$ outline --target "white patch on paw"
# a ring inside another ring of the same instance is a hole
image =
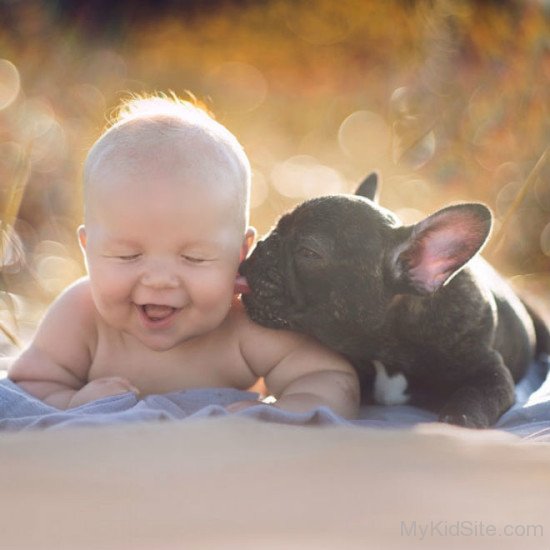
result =
[[[401,372],[392,376],[388,375],[385,367],[382,362],[375,360],[373,362],[376,372],[376,376],[374,384],[374,399],[378,404],[387,405],[398,405],[408,403],[409,397],[406,393],[408,383],[406,378]]]

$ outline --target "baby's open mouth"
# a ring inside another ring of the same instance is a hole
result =
[[[178,310],[173,307],[165,305],[149,304],[145,304],[140,306],[139,306],[146,318],[153,322],[158,322],[168,318]]]

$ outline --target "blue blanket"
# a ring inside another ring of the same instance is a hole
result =
[[[140,399],[131,393],[106,398],[66,411],[61,411],[46,404],[30,395],[8,379],[0,380],[0,431],[16,431],[32,429],[54,429],[79,426],[94,426],[128,422],[192,419],[227,415],[226,406],[236,401],[256,398],[257,394],[226,388],[195,389],[160,395],[153,395]],[[263,421],[303,425],[347,425],[382,428],[406,428],[422,422],[436,421],[436,414],[411,406],[366,406],[361,409],[359,419],[352,421],[345,420],[324,406],[304,414],[289,413],[265,404],[258,405],[233,414],[237,414]],[[494,428],[514,434],[525,439],[550,442],[550,378],[548,361],[540,361],[532,365],[527,374],[516,387],[517,403],[501,417]]]

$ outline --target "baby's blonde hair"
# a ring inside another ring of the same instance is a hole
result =
[[[178,139],[185,145],[192,147],[193,143],[205,143],[211,145],[207,152],[197,152],[193,160],[198,163],[202,161],[213,160],[230,165],[237,174],[241,184],[237,190],[239,204],[246,228],[248,221],[251,171],[249,161],[241,145],[233,134],[224,126],[216,121],[208,111],[191,96],[191,100],[184,100],[173,94],[158,94],[147,96],[134,96],[121,104],[113,121],[91,148],[85,160],[83,176],[85,192],[90,184],[91,177],[97,167],[107,160],[114,161],[136,157],[144,148],[152,150],[156,147],[176,144]]]

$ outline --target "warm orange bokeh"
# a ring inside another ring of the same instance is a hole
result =
[[[251,221],[263,234],[284,210],[309,196],[350,191],[367,172],[377,168],[383,176],[382,204],[398,211],[408,223],[450,201],[482,200],[494,209],[498,228],[518,197],[522,198],[508,218],[500,247],[487,250],[494,262],[521,285],[536,290],[543,305],[550,285],[550,159],[542,156],[550,142],[550,9],[547,2],[455,2],[451,0],[385,1],[361,0],[308,2],[274,0],[259,2],[214,2],[215,9],[165,9],[162,13],[131,11],[89,19],[93,3],[79,2],[70,17],[63,17],[55,2],[13,2],[2,8],[0,27],[0,211],[4,238],[0,292],[0,320],[26,339],[46,306],[63,287],[84,272],[74,231],[82,219],[80,171],[86,151],[101,132],[118,101],[130,93],[172,90],[179,94],[190,91],[239,137],[250,157],[254,172]],[[524,198],[518,194],[529,179]],[[15,233],[5,224],[15,223]]]

